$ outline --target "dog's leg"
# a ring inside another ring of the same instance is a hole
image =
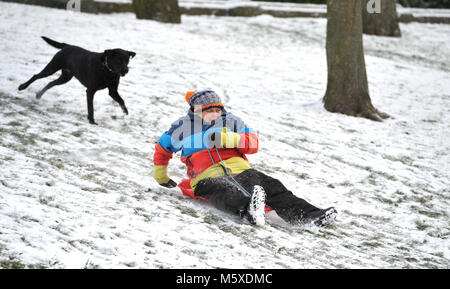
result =
[[[39,79],[47,77],[53,74],[62,68],[62,64],[61,57],[59,53],[57,53],[53,58],[41,72],[37,74],[32,77],[26,82],[20,85],[18,89],[19,91],[22,90],[26,89],[30,84]]]
[[[97,124],[94,120],[94,114],[93,101],[94,95],[96,91],[91,89],[87,89],[86,91],[87,95],[87,99],[88,117],[89,123],[97,125]]]
[[[117,86],[115,85],[111,87],[109,87],[109,94],[120,106],[125,114],[128,115],[128,111],[123,99],[122,99],[117,90]]]
[[[73,75],[70,71],[71,70],[63,69],[62,72],[61,76],[57,79],[53,81],[48,84],[40,91],[36,94],[36,98],[39,99],[42,97],[42,96],[46,91],[54,86],[59,85],[66,83],[72,79]]]

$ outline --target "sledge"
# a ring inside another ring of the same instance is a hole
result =
[[[205,198],[197,196],[195,196],[195,195],[192,188],[191,189],[190,180],[188,179],[183,179],[178,185],[182,192],[182,194],[188,197],[195,199],[199,199],[205,201],[209,203],[210,201]],[[273,210],[273,209],[267,206],[265,206],[265,211],[268,212]]]

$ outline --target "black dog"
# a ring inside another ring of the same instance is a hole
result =
[[[109,88],[109,94],[121,107],[124,113],[128,115],[128,111],[123,100],[117,91],[120,78],[128,73],[128,67],[129,59],[134,57],[137,53],[120,49],[106,50],[102,53],[91,52],[79,47],[57,42],[45,37],[42,37],[48,44],[61,50],[55,54],[53,58],[41,72],[35,75],[29,80],[19,86],[18,90],[24,90],[35,80],[47,77],[53,74],[59,70],[63,70],[61,76],[57,79],[47,84],[41,91],[35,95],[38,100],[47,90],[56,85],[60,85],[69,82],[74,75],[86,88],[87,97],[88,117],[90,123],[95,125],[94,116],[93,101],[94,95],[97,91],[105,88]]]

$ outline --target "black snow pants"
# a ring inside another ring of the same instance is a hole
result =
[[[279,216],[287,222],[294,224],[307,220],[310,214],[317,213],[320,209],[297,197],[283,185],[280,181],[254,169],[249,169],[233,177],[235,180],[251,194],[255,185],[259,185],[263,187],[266,193],[266,206],[274,209]],[[251,198],[246,196],[238,188],[238,187],[222,178],[207,178],[200,181],[195,188],[194,195],[205,198],[211,202],[216,208],[235,214],[239,214],[246,210]]]

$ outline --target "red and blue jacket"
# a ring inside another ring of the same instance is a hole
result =
[[[174,153],[181,151],[181,161],[187,165],[187,174],[192,188],[195,189],[195,185],[202,179],[209,177],[218,177],[224,173],[222,166],[213,166],[223,162],[227,167],[231,174],[238,174],[243,171],[250,168],[246,155],[258,152],[258,138],[251,128],[246,125],[241,119],[223,109],[221,116],[210,124],[204,124],[201,118],[190,111],[184,116],[172,123],[171,128],[160,137],[156,146],[153,160],[155,168],[162,166],[167,167]],[[211,148],[209,142],[212,133],[222,132],[225,126],[228,131],[240,134],[239,145],[235,148]]]

